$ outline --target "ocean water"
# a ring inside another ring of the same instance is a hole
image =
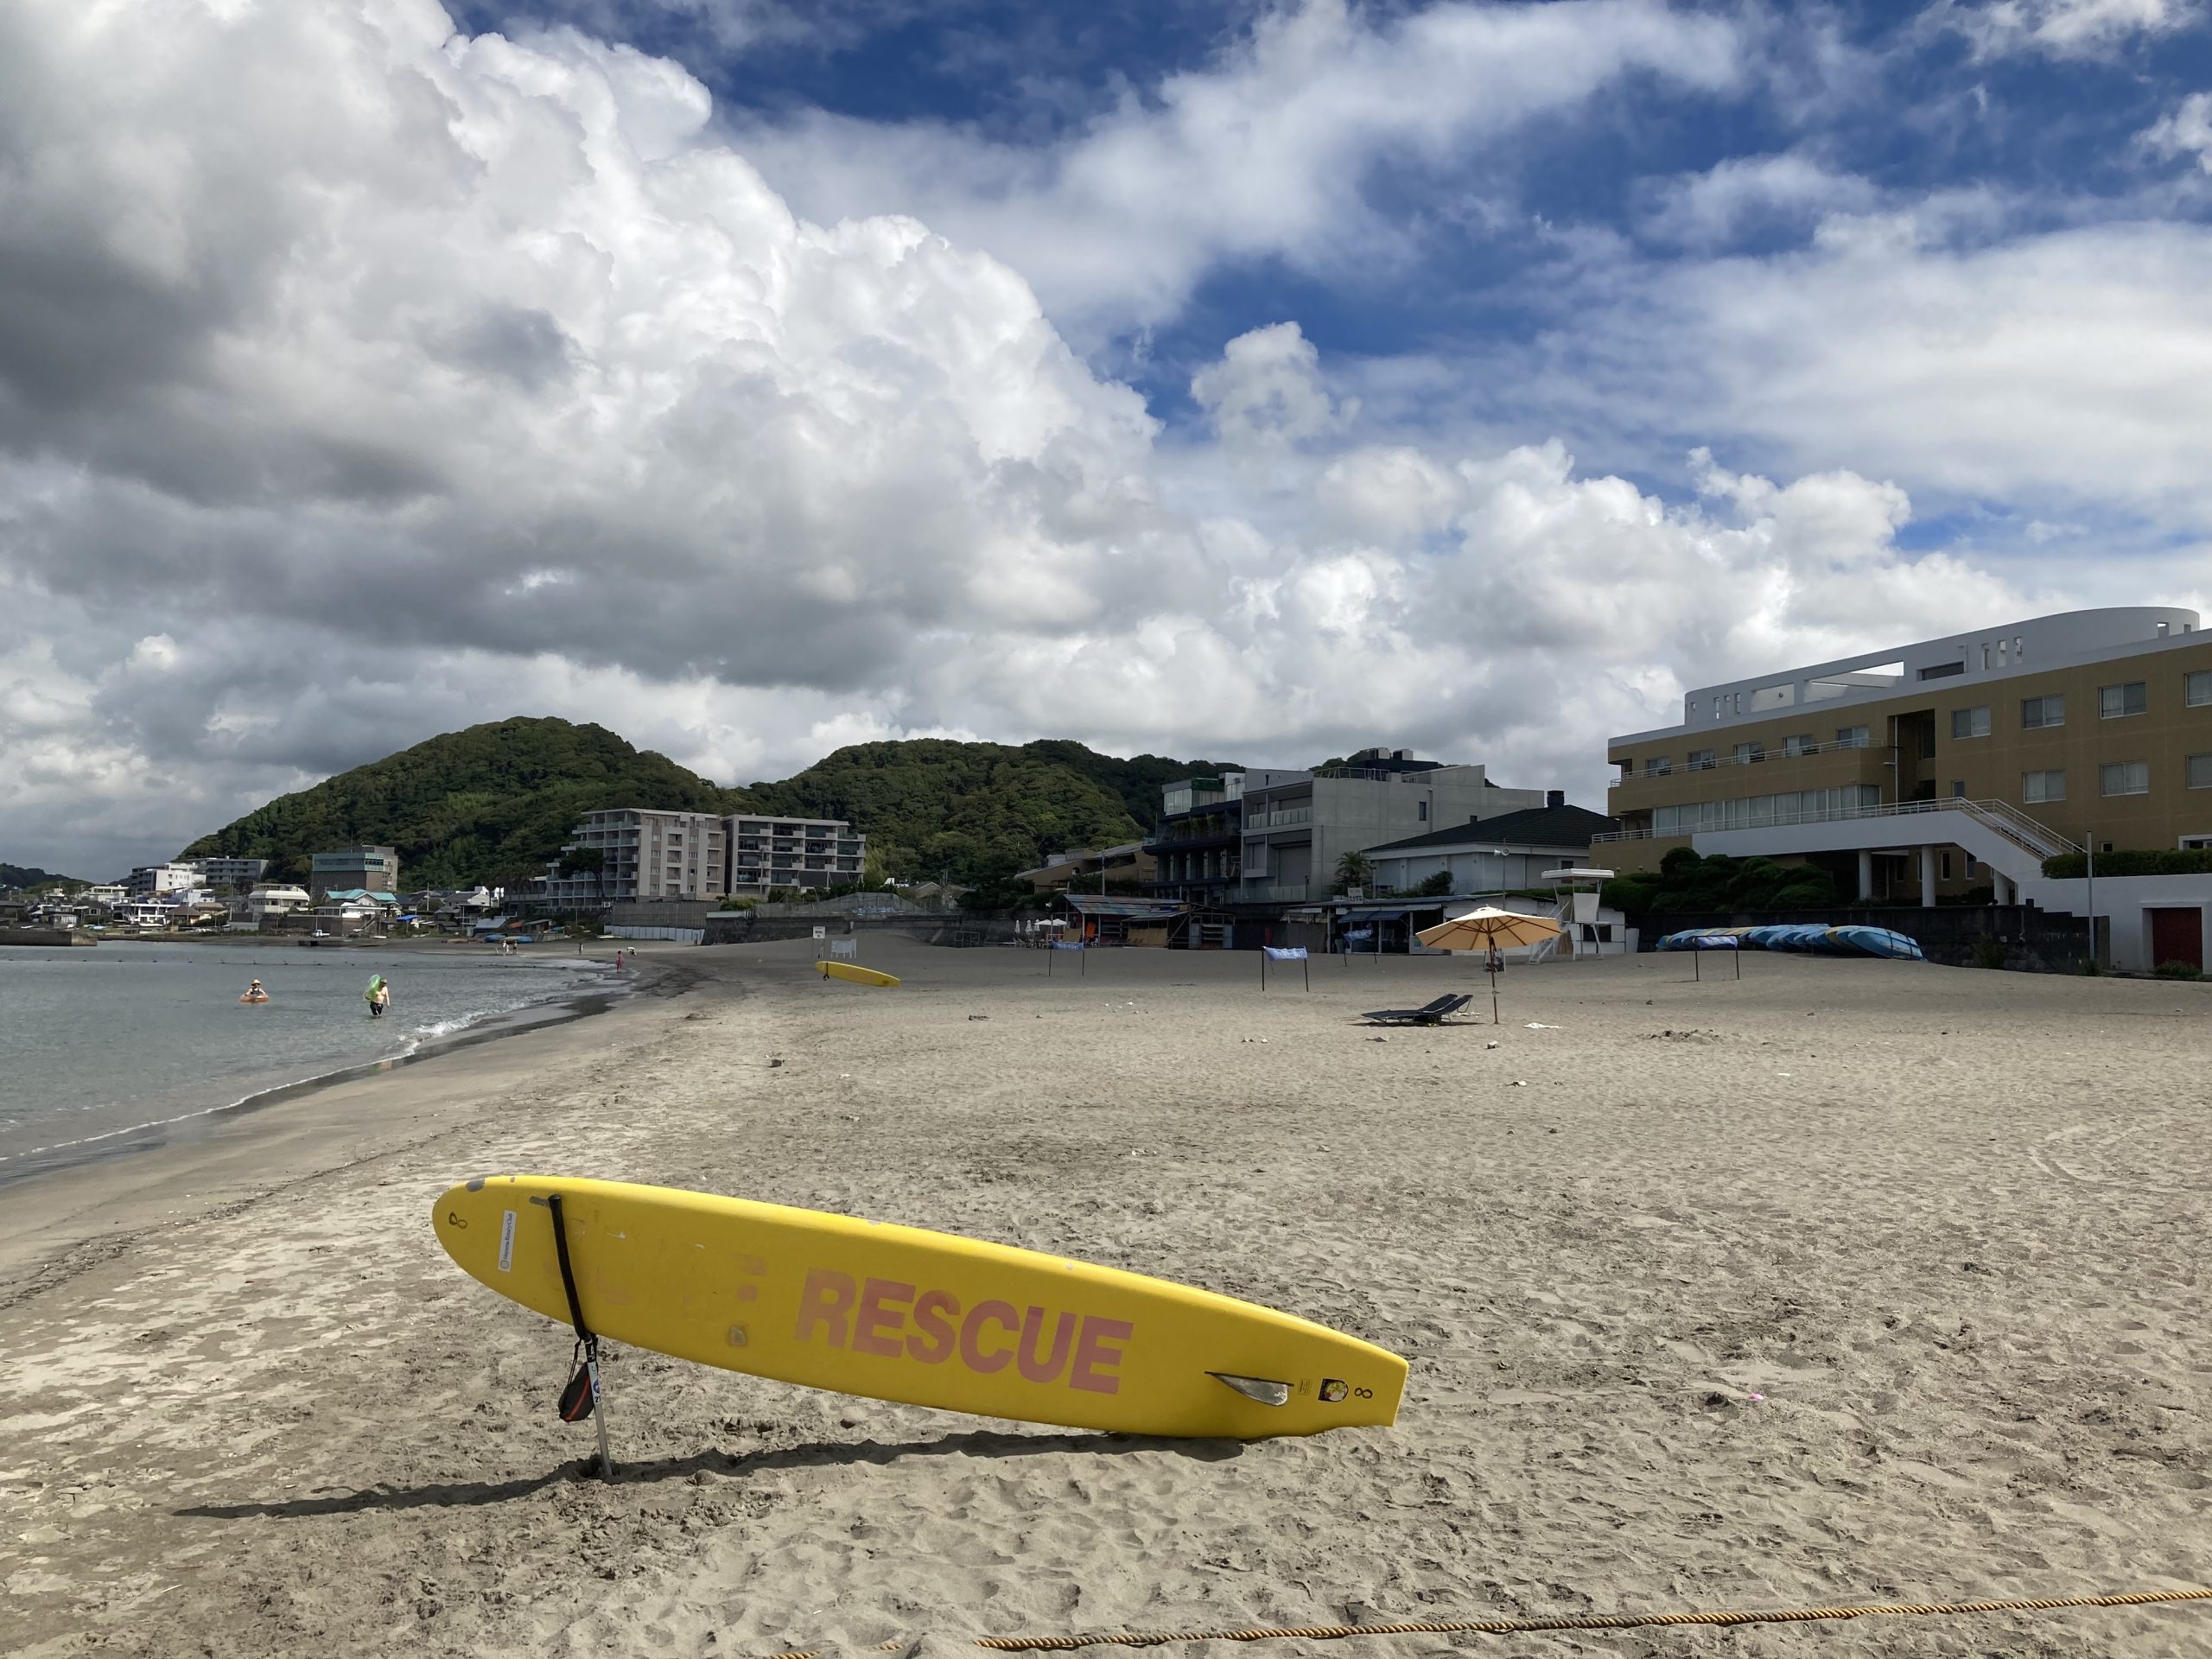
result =
[[[524,1011],[614,988],[605,964],[568,957],[496,957],[487,946],[425,950],[105,943],[93,948],[0,947],[0,1183],[194,1134],[270,1091],[412,1055],[470,1031],[529,1017]],[[377,972],[390,981],[393,1003],[384,1017],[371,1020],[362,992]],[[270,1004],[243,1006],[237,999],[257,976],[272,995]]]

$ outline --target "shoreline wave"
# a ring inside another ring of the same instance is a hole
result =
[[[610,970],[586,986],[570,985],[531,1001],[431,1023],[408,1033],[396,1052],[251,1090],[239,1096],[163,1117],[0,1155],[0,1189],[136,1152],[153,1150],[186,1138],[188,1125],[209,1127],[289,1100],[465,1048],[607,1013],[637,990],[636,982],[616,978]]]

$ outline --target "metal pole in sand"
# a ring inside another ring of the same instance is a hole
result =
[[[2085,902],[2088,912],[2089,957],[2092,965],[2101,965],[2101,953],[2099,950],[2094,897],[2094,869],[2095,852],[2095,832],[2092,827],[2085,835],[2086,885]]]

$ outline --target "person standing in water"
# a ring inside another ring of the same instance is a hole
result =
[[[380,1017],[388,1008],[391,998],[389,984],[382,975],[373,975],[365,995],[372,1018]]]

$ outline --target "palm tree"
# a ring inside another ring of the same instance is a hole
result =
[[[1341,855],[1336,865],[1336,874],[1339,892],[1357,887],[1364,890],[1370,884],[1371,865],[1363,852],[1351,851]]]

